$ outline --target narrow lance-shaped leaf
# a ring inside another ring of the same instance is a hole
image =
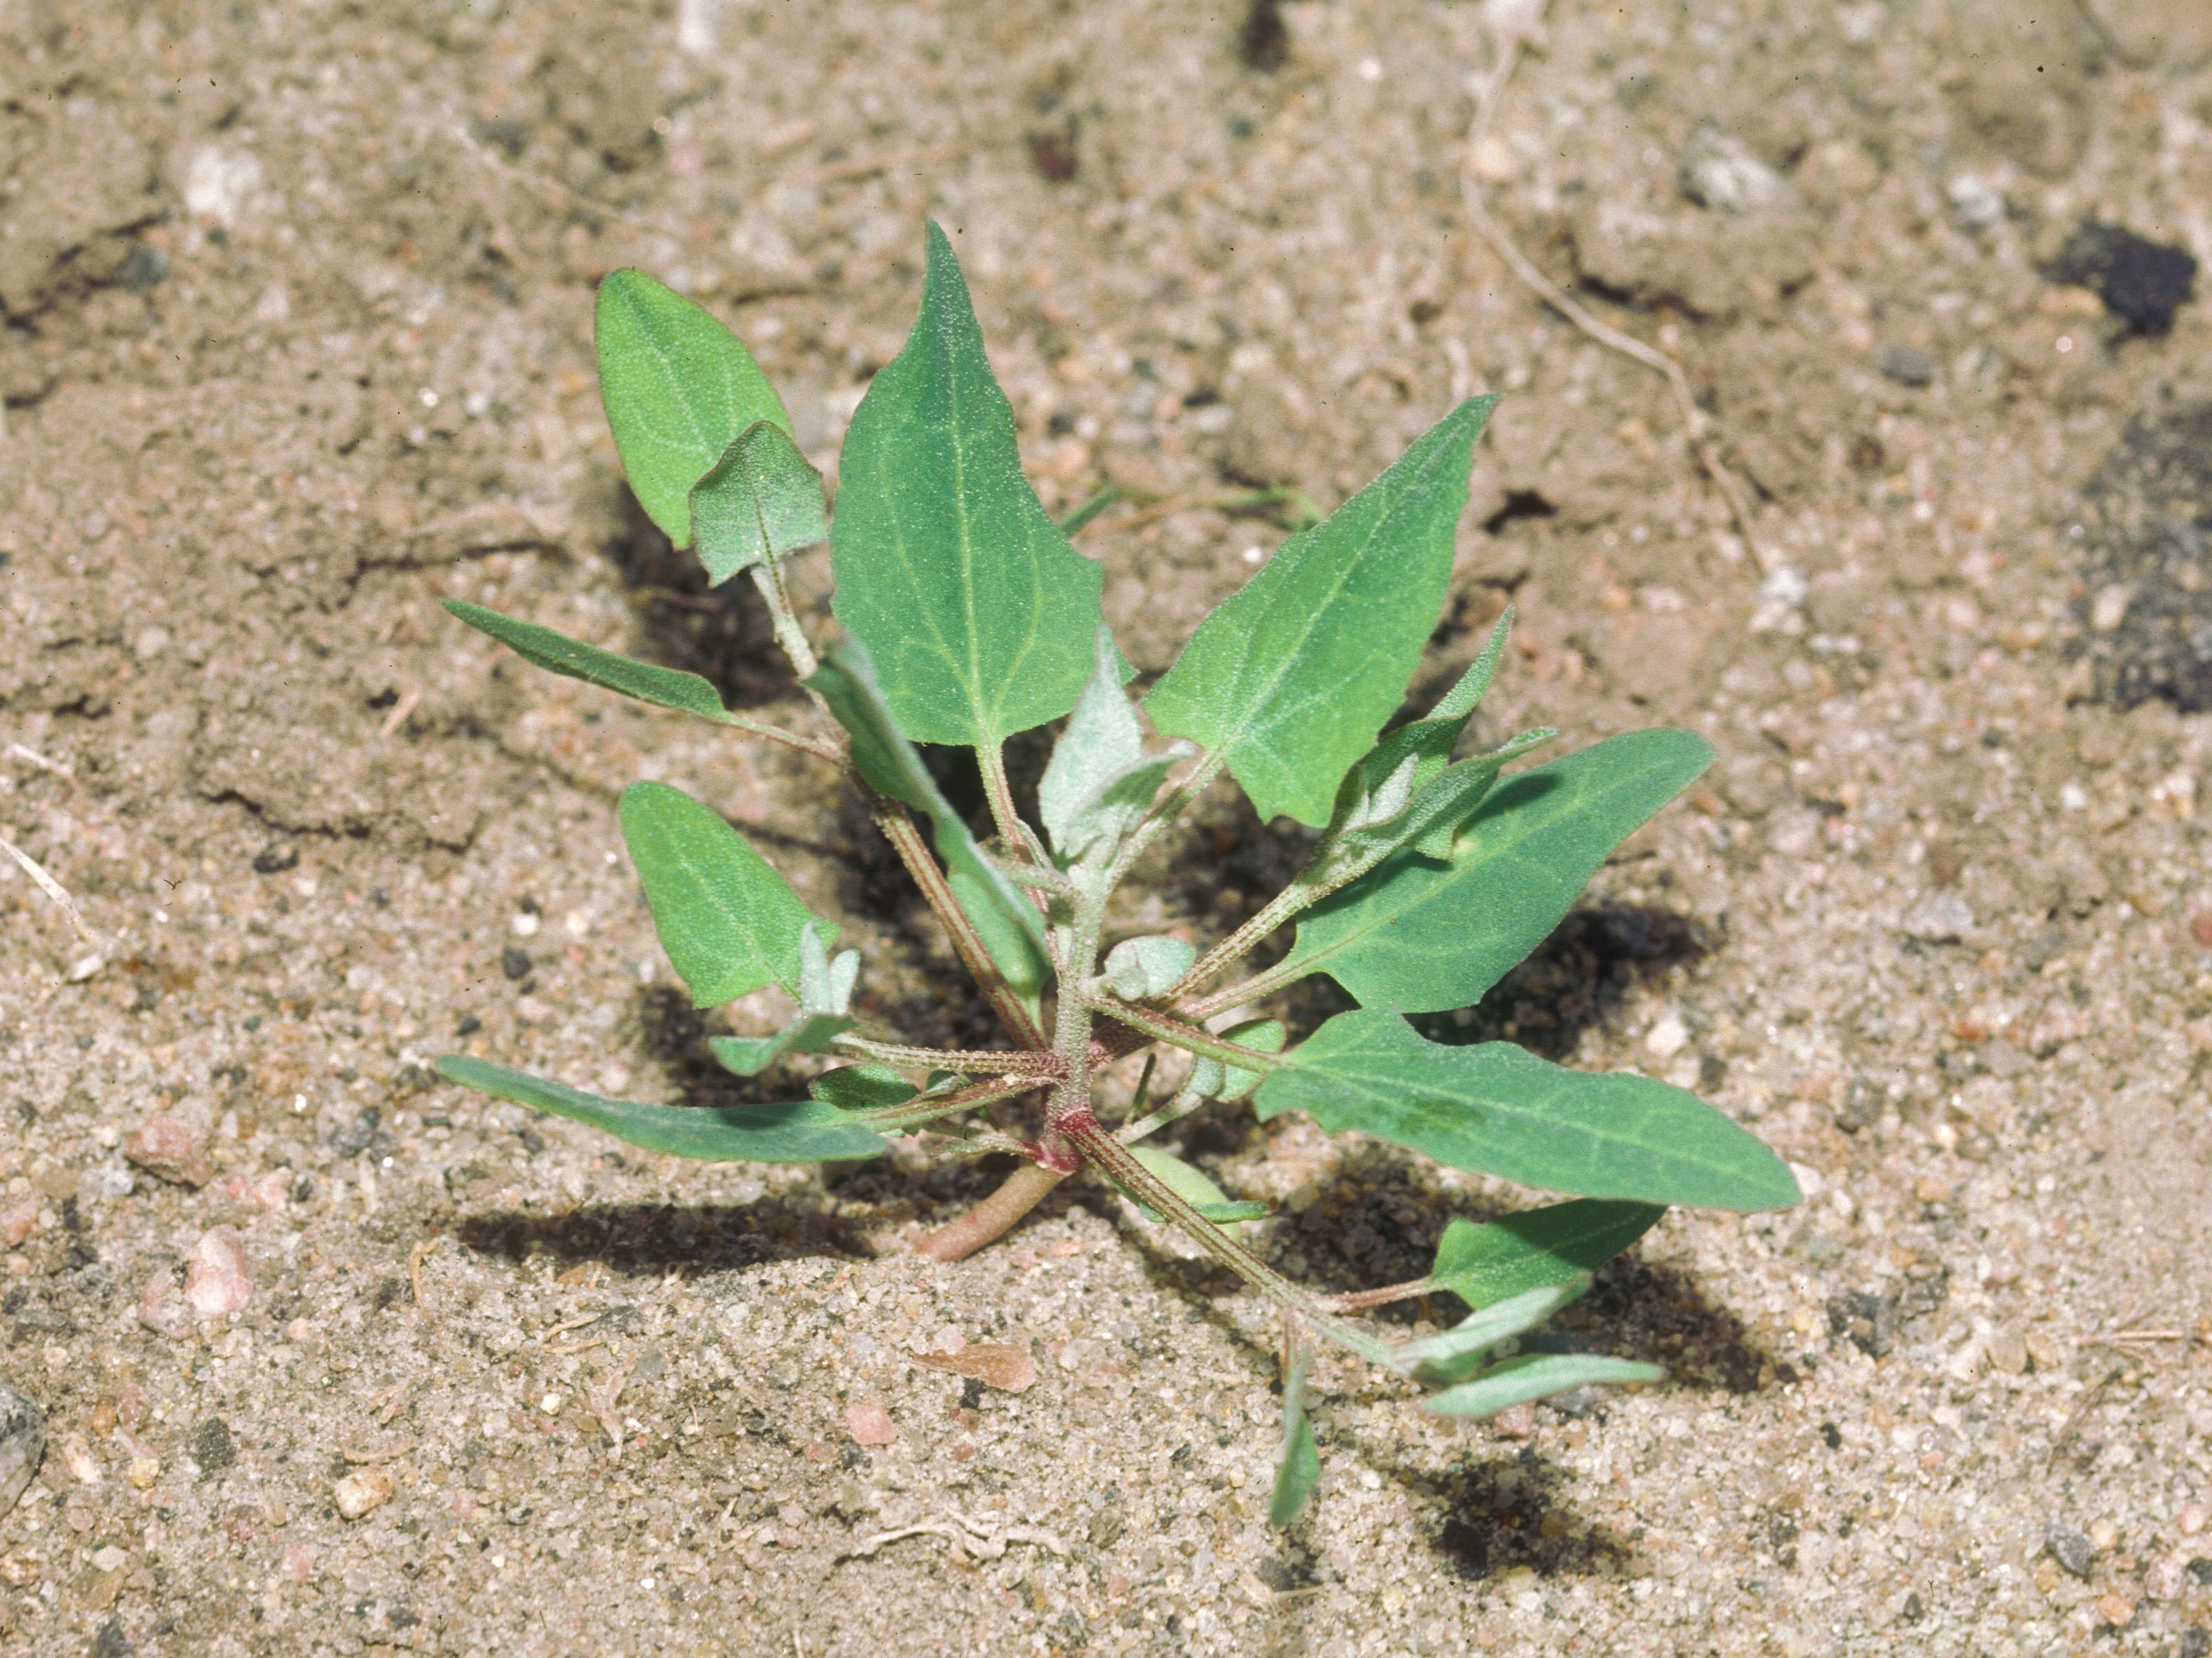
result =
[[[1303,1355],[1292,1363],[1283,1383],[1283,1445],[1269,1512],[1269,1524],[1279,1530],[1290,1526],[1308,1499],[1320,1472],[1317,1448],[1305,1407],[1304,1386],[1308,1365]]]
[[[698,1007],[718,1005],[774,982],[795,992],[799,986],[802,939],[811,924],[834,938],[836,928],[814,918],[779,876],[717,813],[672,786],[642,781],[625,790],[618,809],[622,832],[638,872],[664,949]]]
[[[1139,1143],[1130,1146],[1130,1155],[1206,1218],[1224,1226],[1265,1215],[1267,1206],[1232,1203],[1209,1175],[1194,1165],[1165,1149]],[[1142,1202],[1133,1199],[1146,1218],[1159,1224],[1164,1218]]]
[[[1681,1089],[1633,1074],[1580,1072],[1553,1065],[1506,1042],[1455,1047],[1428,1042],[1394,1014],[1357,1011],[1336,1015],[1261,1081],[1255,1097],[1262,1120],[1291,1109],[1307,1111],[1328,1132],[1360,1131],[1424,1153],[1447,1166],[1571,1194],[1747,1211],[1789,1206],[1800,1194],[1787,1165],[1747,1129]]]
[[[1349,827],[1319,847],[1302,879],[1331,890],[1348,884],[1403,847],[1411,847],[1425,857],[1448,859],[1459,829],[1495,786],[1505,764],[1551,740],[1557,733],[1551,728],[1540,728],[1522,734],[1494,751],[1448,765],[1415,789],[1408,801],[1381,822]]]
[[[623,469],[643,509],[678,549],[692,544],[690,494],[742,432],[764,420],[789,433],[790,422],[778,397],[744,344],[709,313],[640,271],[622,269],[605,277],[598,292],[595,327],[602,400]]]
[[[1586,1199],[1524,1211],[1480,1225],[1457,1218],[1449,1223],[1438,1245],[1431,1281],[1476,1308],[1486,1307],[1532,1290],[1570,1284],[1583,1278],[1641,1237],[1667,1212],[1662,1205]]]
[[[1595,1355],[1570,1354],[1528,1354],[1505,1360],[1475,1378],[1422,1400],[1423,1407],[1437,1413],[1466,1417],[1486,1416],[1511,1406],[1591,1384],[1647,1382],[1661,1379],[1664,1373],[1656,1365]]]
[[[840,459],[840,489],[831,537],[836,617],[872,656],[889,705],[912,740],[985,746],[1069,712],[1091,670],[1091,641],[1099,619],[1100,566],[1076,552],[1042,507],[1021,469],[1012,410],[992,374],[963,277],[944,233],[931,224],[921,312],[904,350],[877,375],[853,417]]]
[[[535,665],[651,703],[726,724],[728,713],[712,683],[698,675],[641,662],[581,642],[550,629],[459,600],[446,600],[443,606],[457,618],[506,645]]]
[[[808,684],[817,692],[851,737],[853,763],[865,781],[884,794],[922,811],[933,825],[934,842],[946,865],[956,896],[998,967],[1017,988],[1040,987],[1049,971],[1042,919],[1036,907],[981,850],[962,817],[945,799],[884,701],[866,651],[853,641],[835,646]]]
[[[690,492],[689,507],[696,555],[715,584],[744,569],[825,539],[829,533],[821,476],[802,455],[787,432],[771,421],[762,420],[743,431]]]
[[[854,1028],[855,1022],[846,1017],[802,1014],[775,1035],[763,1038],[728,1036],[710,1038],[710,1048],[719,1063],[734,1074],[749,1077],[757,1075],[787,1054],[819,1054],[830,1052],[835,1037]]]
[[[1390,1351],[1392,1367],[1432,1386],[1460,1382],[1474,1373],[1492,1350],[1540,1324],[1587,1288],[1589,1279],[1579,1276],[1560,1284],[1532,1289],[1477,1311],[1449,1330],[1402,1343]]]
[[[447,1055],[437,1062],[441,1074],[465,1086],[599,1128],[628,1144],[654,1152],[702,1160],[802,1163],[857,1160],[874,1157],[888,1149],[882,1137],[847,1118],[836,1107],[817,1101],[720,1108],[667,1107],[606,1099],[500,1066],[462,1056]]]
[[[1440,611],[1453,560],[1455,525],[1466,503],[1472,447],[1494,400],[1477,398],[1461,405],[1416,442],[1400,460],[1320,525],[1291,537],[1249,582],[1204,621],[1174,666],[1145,700],[1156,728],[1220,754],[1263,819],[1284,813],[1316,828],[1328,823],[1340,781],[1398,705]]]
[[[1713,752],[1702,738],[1687,732],[1657,730],[1625,734],[1516,775],[1491,790],[1457,835],[1449,861],[1439,865],[1408,847],[1306,913],[1282,970],[1326,971],[1364,1006],[1409,1012],[1442,1011],[1471,1005],[1548,936],[1612,850],[1709,765]]]

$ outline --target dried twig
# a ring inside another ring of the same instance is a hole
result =
[[[83,920],[72,896],[34,859],[9,841],[0,837],[0,849],[10,856],[51,900],[64,910],[76,934],[87,943],[98,944],[98,938]]]
[[[71,782],[75,780],[74,768],[66,763],[53,760],[18,742],[9,742],[5,751],[12,757]]]
[[[877,1533],[836,1557],[837,1561],[872,1557],[887,1545],[919,1535],[942,1536],[952,1543],[955,1552],[981,1559],[999,1559],[1012,1543],[1030,1544],[1066,1558],[1070,1552],[1066,1543],[1045,1528],[1023,1526],[990,1526],[950,1510],[945,1520],[916,1524]]]
[[[620,1461],[626,1436],[623,1423],[617,1410],[617,1403],[633,1369],[638,1361],[635,1352],[603,1376],[599,1382],[586,1388],[586,1402],[612,1442],[612,1456]]]
[[[791,176],[800,182],[811,183],[841,182],[864,178],[902,166],[956,159],[963,153],[964,146],[951,142],[884,153],[872,156],[852,158],[796,170]]]
[[[1545,274],[1518,248],[1490,213],[1486,186],[1474,173],[1472,162],[1480,140],[1486,136],[1498,99],[1517,68],[1526,40],[1542,18],[1544,0],[1515,8],[1524,15],[1501,26],[1492,38],[1497,65],[1479,90],[1464,148],[1461,176],[1462,201],[1470,221],[1514,276],[1569,322],[1595,342],[1661,374],[1668,383],[1682,416],[1686,434],[1700,465],[1725,501],[1740,534],[1763,573],[1775,568],[1755,531],[1747,498],[1720,456],[1710,418],[1698,403],[1684,367],[1673,355],[1602,321]]]

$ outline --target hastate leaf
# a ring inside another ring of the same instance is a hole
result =
[[[689,503],[696,552],[713,583],[719,583],[747,568],[825,539],[830,532],[821,476],[804,457],[786,431],[771,421],[762,420],[741,432],[690,492]]]
[[[873,1157],[888,1149],[883,1137],[850,1120],[835,1106],[817,1101],[720,1108],[668,1107],[607,1099],[497,1065],[456,1054],[438,1060],[438,1072],[450,1080],[501,1098],[583,1122],[647,1151],[695,1159],[774,1163],[851,1161]]]
[[[1068,713],[1090,674],[1102,582],[1101,567],[1076,552],[1042,507],[1021,469],[1012,410],[992,374],[964,280],[945,235],[931,224],[921,313],[904,350],[877,375],[852,419],[841,457],[839,494],[831,537],[836,617],[873,657],[889,705],[912,740],[983,746]]]
[[[641,662],[577,641],[543,625],[508,616],[483,606],[459,600],[446,600],[443,606],[458,619],[506,645],[535,665],[648,702],[725,724],[728,713],[712,683],[698,675]]]
[[[1624,734],[1516,775],[1490,790],[1455,836],[1448,861],[1439,863],[1407,846],[1304,915],[1284,968],[1327,972],[1364,1006],[1408,1012],[1443,1011],[1471,1005],[1547,938],[1613,849],[1710,764],[1713,750],[1693,732],[1657,730]]]
[[[1574,1284],[1638,1240],[1666,1213],[1662,1205],[1584,1198],[1522,1212],[1480,1224],[1458,1218],[1452,1219],[1440,1241],[1431,1277],[1435,1284],[1476,1308],[1487,1307],[1531,1291]]]
[[[698,1006],[715,1006],[774,982],[796,993],[800,982],[802,941],[811,926],[834,938],[836,928],[814,918],[779,876],[718,814],[681,792],[659,783],[640,782],[625,790],[618,807],[622,833],[638,872],[665,951]]]
[[[1328,823],[1340,781],[1397,707],[1440,612],[1453,561],[1455,527],[1467,500],[1472,449],[1494,399],[1468,400],[1419,439],[1401,459],[1321,524],[1291,537],[1246,585],[1208,616],[1144,705],[1159,732],[1187,738],[1222,756],[1263,820],[1282,813],[1316,828]]]
[[[1745,1211],[1785,1207],[1798,1200],[1798,1187],[1786,1164],[1755,1137],[1716,1108],[1668,1084],[1632,1074],[1581,1072],[1554,1066],[1508,1042],[1455,1047],[1428,1042],[1394,1014],[1355,1011],[1334,1016],[1261,1082],[1255,1097],[1262,1120],[1291,1109],[1305,1110],[1329,1133],[1359,1131],[1423,1153],[1447,1166],[1571,1194]]]
[[[745,346],[710,313],[634,269],[609,274],[598,290],[595,327],[602,400],[624,471],[645,512],[679,549],[692,544],[690,494],[739,435],[759,421],[768,421],[788,434],[791,425],[781,401]]]

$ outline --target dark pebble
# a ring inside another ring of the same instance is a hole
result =
[[[2079,1579],[2087,1581],[2094,1567],[2095,1552],[2089,1540],[2081,1533],[2055,1527],[2047,1531],[2045,1541],[2045,1550],[2062,1569]]]
[[[1876,356],[1875,366],[1884,376],[1901,385],[1914,388],[1923,388],[1934,383],[1937,370],[1937,361],[1929,353],[1914,347],[1892,344],[1882,348]]]
[[[2045,272],[2054,282],[2093,288],[2112,314],[2127,322],[2136,332],[2160,336],[2170,331],[2177,308],[2192,297],[2197,261],[2185,248],[2154,242],[2123,228],[2090,219],[2079,225]]]
[[[520,981],[531,974],[533,961],[527,952],[518,947],[509,946],[503,950],[501,957],[501,967],[505,976],[511,981]]]

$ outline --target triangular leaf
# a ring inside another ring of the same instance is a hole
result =
[[[1657,1366],[1601,1356],[1575,1354],[1528,1354],[1506,1360],[1480,1376],[1421,1401],[1425,1409],[1442,1414],[1466,1417],[1486,1416],[1511,1406],[1590,1384],[1646,1382],[1661,1379],[1664,1374]]]
[[[622,832],[639,874],[663,947],[698,1007],[716,1005],[775,982],[794,993],[799,986],[802,940],[811,925],[834,938],[836,927],[812,916],[781,878],[717,813],[671,786],[642,781],[625,790],[618,807]]]
[[[1290,1526],[1306,1502],[1320,1472],[1316,1443],[1305,1408],[1304,1392],[1307,1363],[1302,1357],[1291,1364],[1283,1383],[1283,1440],[1277,1478],[1273,1490],[1269,1515],[1269,1526],[1280,1530]]]
[[[1547,937],[1607,856],[1710,763],[1713,751],[1701,738],[1684,731],[1654,730],[1625,734],[1517,774],[1489,791],[1457,835],[1449,861],[1440,865],[1405,847],[1303,916],[1284,968],[1328,972],[1364,1006],[1408,1012],[1443,1011],[1471,1005]]]
[[[647,276],[629,269],[609,274],[598,290],[595,329],[602,399],[621,462],[641,505],[678,549],[690,545],[690,492],[742,432],[764,420],[788,432],[791,425],[782,404],[745,346],[710,313]]]
[[[1494,400],[1485,397],[1464,403],[1417,441],[1398,462],[1322,523],[1291,537],[1244,586],[1211,614],[1145,703],[1156,727],[1222,755],[1263,820],[1283,812],[1316,828],[1328,823],[1340,781],[1396,708],[1440,612],[1453,562],[1456,523],[1466,504],[1472,447]]]
[[[502,1066],[463,1056],[447,1055],[438,1060],[438,1071],[450,1080],[507,1100],[586,1123],[646,1151],[703,1160],[799,1163],[859,1160],[877,1156],[888,1148],[881,1135],[848,1121],[834,1107],[814,1101],[722,1108],[667,1107],[606,1099]]]
[[[829,533],[822,479],[781,427],[763,419],[741,432],[690,492],[689,504],[696,553],[714,584],[752,566],[826,539]]]
[[[506,645],[535,665],[651,703],[725,724],[728,713],[711,683],[698,675],[641,662],[580,641],[547,628],[460,600],[446,600],[443,606],[457,618]]]
[[[1786,1164],[1748,1131],[1681,1089],[1633,1074],[1576,1072],[1551,1064],[1506,1042],[1455,1047],[1428,1042],[1394,1014],[1356,1011],[1336,1015],[1260,1083],[1255,1099],[1262,1120],[1291,1109],[1306,1110],[1328,1132],[1360,1131],[1424,1153],[1447,1166],[1572,1194],[1747,1211],[1785,1207],[1798,1201],[1798,1187]]]
[[[1099,619],[1100,566],[1076,552],[1044,510],[1020,468],[1012,411],[992,374],[966,286],[946,237],[932,223],[920,315],[903,351],[877,375],[851,421],[840,461],[840,489],[831,536],[836,618],[873,656],[887,702],[914,741],[988,745],[1069,712],[1091,671],[1091,641]]]
[[[1528,1291],[1571,1284],[1589,1274],[1642,1236],[1667,1212],[1663,1206],[1588,1198],[1522,1212],[1481,1225],[1455,1218],[1439,1242],[1431,1280],[1475,1308],[1487,1307]]]

